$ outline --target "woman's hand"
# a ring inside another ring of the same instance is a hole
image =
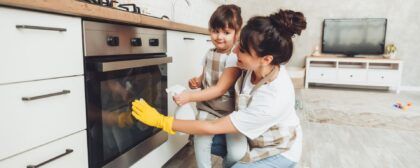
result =
[[[181,106],[189,102],[190,102],[190,94],[185,92],[183,92],[177,95],[173,96],[173,99],[177,105]]]
[[[201,81],[199,77],[195,77],[189,80],[189,86],[192,90],[193,89],[201,88]]]
[[[149,105],[142,99],[140,100],[136,100],[132,102],[132,110],[133,110],[131,114],[138,120],[142,122],[147,125],[158,128],[162,128],[163,130],[164,131],[170,134],[175,134],[175,131],[172,130],[173,118],[174,117],[168,117],[161,114],[154,108]]]

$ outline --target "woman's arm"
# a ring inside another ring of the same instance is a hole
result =
[[[220,119],[209,121],[187,120],[178,120],[174,119],[172,126],[172,130],[182,132],[189,134],[200,135],[207,135],[222,134],[235,133],[239,133],[239,132],[234,126],[231,121],[229,116],[227,116]]]
[[[221,96],[233,85],[240,74],[240,69],[235,67],[229,67],[231,68],[226,68],[223,72],[217,84],[206,89],[196,92],[184,92],[178,95],[174,96],[174,99],[177,104],[182,105],[189,102],[197,102],[210,100],[218,97]]]
[[[171,117],[165,116],[159,113],[156,109],[152,107],[146,102],[142,99],[140,100],[136,100],[132,102],[132,110],[133,110],[131,114],[137,119],[147,125],[158,128],[162,128],[166,132],[173,134],[177,131],[184,132],[189,134],[208,135],[215,134],[232,133],[236,133],[240,132],[236,129],[231,121],[229,116],[224,117],[220,119],[212,121],[200,121],[182,120],[178,120]]]

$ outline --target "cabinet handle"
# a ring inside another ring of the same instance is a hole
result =
[[[70,92],[70,90],[64,90],[60,92],[53,93],[42,95],[30,97],[22,97],[22,101],[30,101],[38,99],[50,97],[55,96],[67,94],[71,93]]]
[[[48,27],[37,26],[27,25],[16,25],[16,28],[19,29],[29,29],[44,30],[56,31],[63,32],[67,31],[67,29],[66,28],[62,28]]]
[[[381,76],[382,79],[384,79],[384,76]]]
[[[353,77],[353,75],[350,75],[350,77]]]
[[[194,38],[186,37],[182,38],[185,40],[196,40]]]
[[[321,76],[324,76],[324,74],[321,74]]]
[[[36,165],[28,165],[27,168],[38,168],[48,163],[60,158],[73,152],[73,149],[66,149],[64,153],[54,157],[50,159]]]
[[[211,40],[206,40],[207,42],[211,42]]]

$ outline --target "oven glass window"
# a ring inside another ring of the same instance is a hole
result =
[[[167,95],[165,91],[167,85],[166,64],[115,71],[107,72],[89,72],[87,81],[88,93],[88,126],[90,130],[90,148],[95,152],[90,154],[97,157],[102,154],[102,158],[97,158],[97,162],[107,163],[153,135],[160,131],[160,129],[153,128],[143,124],[131,116],[131,102],[136,99],[143,99],[163,114],[167,116]]]

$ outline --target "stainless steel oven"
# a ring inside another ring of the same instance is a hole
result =
[[[87,121],[89,164],[90,168],[105,167],[128,167],[155,148],[165,142],[168,138],[167,134],[158,129],[147,126],[135,120],[131,115],[131,102],[135,99],[143,98],[163,114],[167,116],[167,95],[165,91],[167,84],[167,63],[171,62],[172,58],[166,56],[166,31],[162,30],[90,21],[83,21],[85,75],[87,110]]]

